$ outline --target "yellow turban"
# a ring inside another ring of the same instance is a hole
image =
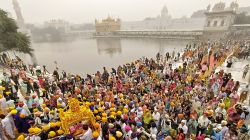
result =
[[[225,104],[223,103],[221,103],[220,106],[221,108],[225,108]]]
[[[56,112],[53,110],[51,110],[50,113],[53,114]]]
[[[106,113],[102,113],[102,117],[107,117],[107,114]]]
[[[50,127],[53,128],[57,126],[58,125],[54,122],[50,122]]]
[[[98,110],[95,109],[94,112],[94,114],[98,114]]]
[[[99,129],[100,128],[100,124],[99,123],[95,123],[94,125],[95,129]]]
[[[57,123],[56,121],[56,126],[59,127],[61,126],[61,122],[59,120]]]
[[[57,106],[57,108],[61,108],[62,106],[62,104],[58,103]]]
[[[116,109],[113,108],[108,109],[111,111],[109,112],[112,112]]]
[[[96,131],[95,131],[92,133],[93,137],[94,138],[98,138],[99,137],[99,133]]]
[[[33,108],[33,112],[37,112],[38,110],[36,107],[34,110]]]
[[[110,135],[109,140],[116,140],[116,138],[112,136],[111,137]]]
[[[110,114],[113,116],[117,115],[116,114],[116,112],[111,112]]]
[[[119,97],[122,98],[123,98],[123,94],[120,94]]]
[[[96,116],[96,120],[101,120],[101,117],[100,116]]]
[[[5,89],[5,87],[0,86],[0,91],[4,91]]]
[[[40,134],[42,130],[40,128],[36,127],[34,129],[34,133],[36,134]]]
[[[64,131],[60,129],[58,131],[57,129],[57,134],[60,135],[64,134]]]
[[[106,117],[102,117],[102,121],[103,123],[107,122],[107,118]]]
[[[122,112],[121,111],[117,111],[117,115],[121,116],[122,114]]]
[[[116,131],[116,136],[119,138],[121,138],[123,134],[119,131]]]
[[[49,113],[50,111],[51,110],[47,107],[45,107],[44,111],[45,113]]]
[[[103,108],[99,107],[101,108],[98,108],[98,112],[103,112]]]
[[[19,117],[21,118],[25,118],[25,114],[20,114]]]
[[[89,102],[84,103],[87,105],[85,106],[90,106],[92,104]]]
[[[28,129],[28,131],[30,134],[34,133],[34,127],[33,129],[32,127]]]
[[[46,104],[43,104],[41,105],[43,109],[44,108],[46,107]]]
[[[19,136],[18,137],[16,140],[24,140],[25,138],[23,134]]]
[[[10,92],[6,92],[6,95],[10,95],[12,93]]]
[[[128,109],[124,108],[123,111],[124,113],[128,113]]]
[[[45,131],[47,131],[51,128],[50,127],[49,125],[45,125],[41,128]]]
[[[56,136],[56,133],[54,131],[50,131],[48,135],[50,139],[51,138],[52,138]]]
[[[17,110],[15,109],[13,110],[11,110],[11,114],[14,115],[18,114],[17,113]]]
[[[176,105],[174,104],[176,103],[172,102],[170,104],[172,107]]]
[[[208,110],[207,112],[208,116],[213,116],[214,112],[213,110]]]

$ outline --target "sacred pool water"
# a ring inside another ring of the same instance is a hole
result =
[[[34,53],[36,58],[39,65],[46,65],[49,71],[55,70],[56,64],[60,71],[64,70],[71,73],[84,75],[87,74],[92,74],[99,70],[102,72],[102,67],[106,67],[109,69],[113,67],[115,68],[120,65],[133,61],[142,57],[143,56],[150,58],[155,57],[158,52],[163,53],[175,51],[182,51],[186,44],[192,42],[187,40],[176,40],[154,39],[124,39],[112,38],[114,39],[106,38],[100,39],[78,39],[73,41],[61,42],[54,42],[32,43],[32,47],[35,49]],[[30,58],[26,56],[25,59],[28,63]]]

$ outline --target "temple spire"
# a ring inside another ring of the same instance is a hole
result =
[[[17,19],[16,19],[18,27],[22,29],[23,29],[25,24],[24,19],[22,15],[21,9],[17,0],[12,0],[13,7],[15,11]]]

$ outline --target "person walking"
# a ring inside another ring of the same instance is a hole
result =
[[[249,68],[249,64],[247,64],[244,68],[242,79],[243,78],[244,80],[248,72],[250,67]]]

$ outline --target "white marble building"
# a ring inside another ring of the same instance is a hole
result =
[[[168,14],[168,10],[166,6],[164,6],[161,11],[161,15],[157,17],[153,18],[146,18],[145,20],[141,21],[136,21],[122,22],[121,29],[122,30],[160,30],[158,31],[167,30],[176,30],[174,31],[182,30],[180,31],[187,30],[202,30],[204,25],[205,19],[205,17],[189,18],[184,17],[182,18],[176,19],[172,19],[170,15]]]
[[[227,31],[231,25],[233,25],[235,20],[236,14],[236,9],[238,9],[238,5],[236,3],[232,3],[230,7],[228,8],[227,9],[225,3],[220,2],[220,3],[215,4],[212,10],[210,11],[209,9],[206,13],[205,11],[206,18],[206,22],[204,26],[204,30],[207,31]]]
[[[180,31],[201,30],[211,30],[216,29],[223,30],[228,29],[228,27],[234,19],[234,15],[230,13],[232,13],[232,11],[236,13],[237,14],[244,12],[248,15],[250,15],[250,7],[239,7],[239,6],[236,2],[232,2],[229,7],[226,8],[224,3],[219,3],[215,5],[214,6],[212,10],[210,12],[210,5],[205,9],[199,10],[194,12],[192,16],[187,18],[188,17],[178,18],[173,18],[168,14],[168,10],[166,6],[163,7],[161,11],[161,15],[157,17],[153,18],[146,18],[145,20],[141,21],[123,21],[121,26],[121,30],[137,30],[141,31],[145,30],[174,31]],[[223,9],[224,13],[220,11],[216,10],[217,9],[224,5]],[[206,19],[207,15],[208,12],[214,13],[209,16],[208,15],[208,20]],[[209,21],[212,26],[211,25],[208,29],[207,26]],[[213,27],[213,25],[216,25],[217,27]],[[219,26],[219,25],[223,25],[224,26]]]

